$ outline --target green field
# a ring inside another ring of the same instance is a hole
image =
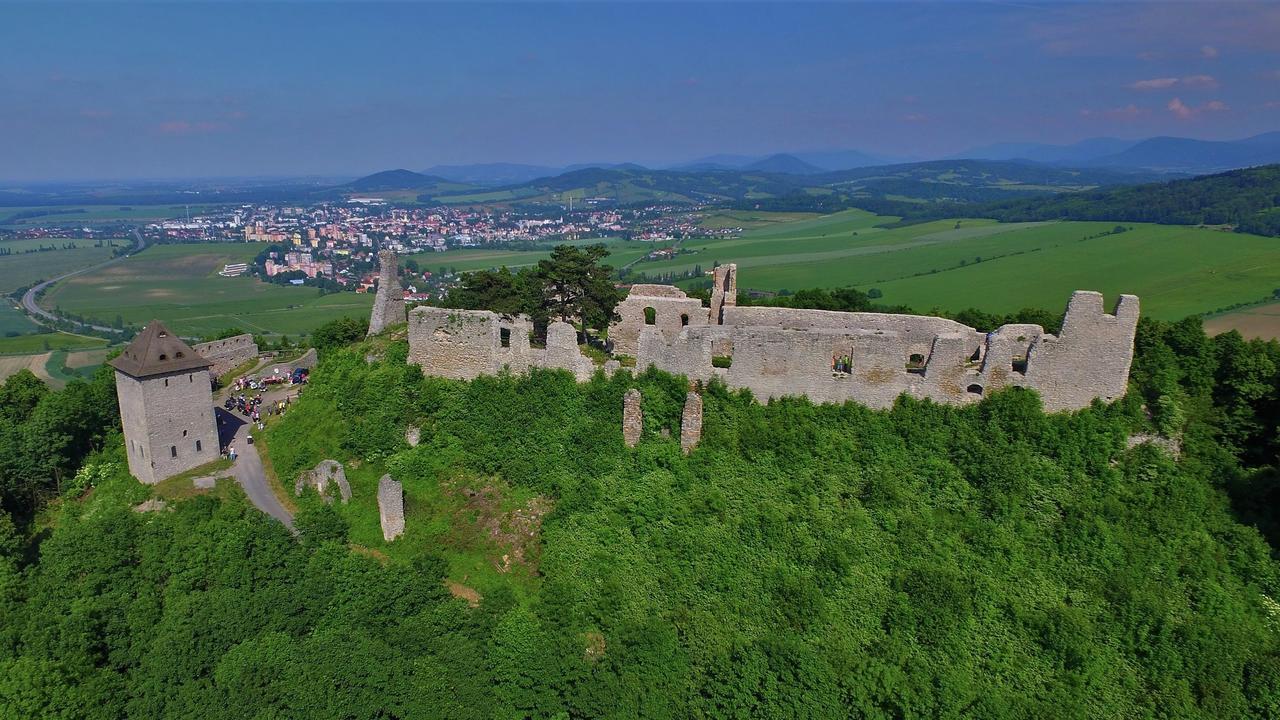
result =
[[[158,245],[97,272],[74,277],[48,290],[41,304],[112,324],[118,314],[126,324],[142,325],[156,317],[181,334],[192,336],[207,335],[232,326],[254,333],[295,335],[308,333],[319,325],[339,317],[368,315],[374,297],[355,293],[339,293],[321,296],[317,289],[266,284],[248,276],[231,278],[217,276],[225,263],[251,261],[262,248],[249,243]]]
[[[698,251],[669,261],[637,263],[632,270],[649,274],[709,267],[715,262],[739,264],[739,289],[772,290],[850,286],[881,289],[883,304],[906,305],[922,311],[938,308],[952,311],[973,307],[992,312],[1011,312],[1026,307],[1063,308],[1072,289],[1104,291],[1110,303],[1120,292],[1140,295],[1145,314],[1170,320],[1269,297],[1280,284],[1280,240],[1203,228],[1125,223],[1132,231],[1109,235],[1116,222],[998,223],[990,220],[950,219],[890,229],[873,227],[889,219],[854,210],[747,232],[738,238],[687,242],[683,248]]]
[[[455,269],[459,272],[493,269],[504,266],[513,269],[534,265],[540,260],[550,256],[551,248],[543,250],[507,250],[491,248],[477,249],[460,249],[406,256],[413,258],[421,269],[434,272],[442,267]],[[605,262],[616,268],[644,256],[656,246],[652,243],[614,239],[590,238],[563,243],[575,245],[605,244],[611,253]]]
[[[0,207],[0,227],[13,227],[59,225],[70,222],[91,224],[123,221],[138,222],[159,220],[182,217],[189,211],[192,216],[224,206],[216,204],[165,205],[126,205],[116,204],[84,205],[71,205],[10,207]],[[48,213],[34,217],[19,217],[25,213]]]
[[[111,259],[112,247],[93,247],[93,241],[77,240],[78,247],[74,249],[63,249],[40,252],[18,253],[23,249],[40,245],[60,244],[72,241],[63,239],[46,239],[38,241],[23,240],[0,243],[0,247],[13,248],[16,254],[0,256],[0,293],[8,294],[18,288],[32,285],[39,281],[57,276]],[[131,241],[117,240],[132,245]]]
[[[71,350],[104,348],[109,344],[106,339],[61,332],[30,334],[13,337],[0,337],[0,355],[37,354],[54,350]]]

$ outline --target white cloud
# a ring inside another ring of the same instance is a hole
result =
[[[1167,108],[1174,116],[1181,120],[1189,120],[1202,113],[1223,112],[1227,111],[1231,108],[1224,102],[1219,100],[1211,100],[1199,106],[1194,107],[1186,104],[1179,98],[1176,97],[1168,103]]]
[[[1142,91],[1166,89],[1179,86],[1195,89],[1212,89],[1218,87],[1218,82],[1215,77],[1205,74],[1197,74],[1180,78],[1172,77],[1155,78],[1136,81],[1129,86],[1132,89]]]
[[[1165,77],[1167,78],[1158,78],[1136,81],[1129,86],[1133,89],[1142,90],[1163,89],[1175,86],[1180,82],[1178,78]]]
[[[1201,49],[1201,56],[1210,59],[1217,58],[1220,52],[1214,46],[1208,45],[1204,45]]]

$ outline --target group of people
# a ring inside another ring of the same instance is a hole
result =
[[[262,393],[252,396],[241,393],[228,396],[222,406],[229,412],[237,412],[247,417],[260,431],[266,427],[262,419],[264,400]],[[283,415],[292,401],[293,396],[287,396],[282,399],[266,405],[265,410],[268,415]],[[265,384],[255,382],[245,377],[236,380],[232,390],[255,389],[265,389]],[[221,457],[235,461],[237,455],[233,446],[223,446]],[[247,434],[246,441],[252,445],[253,439],[252,434]],[[225,425],[224,419],[219,419],[219,426]]]
[[[841,355],[833,355],[832,364],[832,368],[833,372],[849,374],[852,370],[852,363],[851,356],[847,354]]]

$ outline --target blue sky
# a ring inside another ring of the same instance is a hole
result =
[[[1228,139],[1280,128],[1280,5],[1167,3],[1066,5],[1031,3],[934,4],[592,3],[563,4],[193,3],[0,4],[0,177],[23,180],[364,173],[394,167],[421,169],[435,164],[504,161],[543,164],[614,161],[661,165],[715,153],[761,153],[846,148],[899,156],[937,156],[996,141],[1070,142],[1089,137],[1173,135]]]

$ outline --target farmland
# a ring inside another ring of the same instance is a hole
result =
[[[11,249],[14,254],[0,256],[0,293],[7,294],[18,288],[32,285],[37,281],[53,277],[101,262],[110,258],[112,253],[112,247],[93,247],[93,241],[81,240],[44,239],[37,241],[23,240],[0,243],[0,247]],[[79,246],[74,249],[61,249],[38,252],[22,252],[29,249],[40,246],[58,245],[73,241]],[[116,239],[117,244],[131,245],[132,241]]]
[[[699,263],[706,270],[715,262],[739,264],[739,289],[775,290],[847,286],[881,290],[883,303],[909,306],[920,310],[977,308],[992,312],[1011,312],[1025,307],[1062,308],[1072,289],[1099,289],[1111,300],[1124,291],[1142,296],[1144,314],[1170,320],[1267,298],[1280,286],[1280,242],[1271,238],[1183,226],[1125,224],[1129,231],[1111,235],[1115,222],[997,223],[991,220],[951,219],[892,228],[874,227],[890,219],[855,210],[745,232],[735,239],[688,241],[683,248],[689,252],[667,261],[638,263],[633,270],[649,274],[687,270]]]
[[[107,204],[103,205],[84,204],[80,205],[60,205],[13,207],[0,207],[0,227],[18,228],[24,226],[71,222],[85,224],[120,222],[147,222],[183,216],[187,211],[194,215],[222,206],[214,204],[186,205],[177,204],[133,205]]]
[[[1245,308],[1207,318],[1204,324],[1207,333],[1216,334],[1230,330],[1238,330],[1245,338],[1257,338],[1266,340],[1280,339],[1280,302],[1273,302]]]
[[[551,250],[549,246],[546,250],[511,250],[491,248],[477,249],[460,249],[443,252],[406,256],[414,259],[421,269],[434,271],[441,266],[463,272],[504,267],[515,269],[536,264],[538,260],[549,257]],[[616,268],[644,256],[655,246],[651,243],[598,238],[573,241],[567,244],[582,245],[602,243],[611,251],[606,262]]]
[[[140,326],[157,317],[181,334],[192,336],[209,335],[227,327],[238,327],[251,332],[272,335],[296,335],[308,333],[319,325],[338,317],[367,315],[373,297],[351,293],[320,295],[317,289],[266,284],[248,276],[227,278],[216,274],[226,263],[250,261],[262,248],[243,244],[158,245],[100,271],[69,279],[46,292],[42,305],[111,323],[119,316],[124,323]]]

